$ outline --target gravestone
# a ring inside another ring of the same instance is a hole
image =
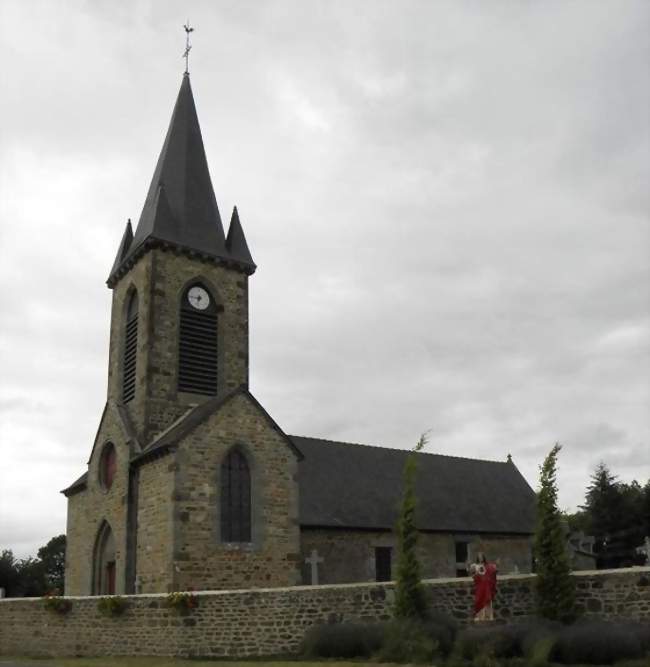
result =
[[[650,566],[650,537],[646,535],[643,545],[636,548],[636,553],[644,555],[646,560],[645,564]]]
[[[311,569],[311,585],[319,585],[318,570],[318,565],[324,562],[324,558],[319,556],[317,550],[312,550],[309,558],[304,559],[306,564],[310,565]]]

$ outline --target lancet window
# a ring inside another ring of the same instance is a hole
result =
[[[251,478],[250,469],[246,457],[240,449],[236,448],[228,453],[221,466],[220,482],[221,486],[221,542],[227,542],[242,543],[251,542]]]

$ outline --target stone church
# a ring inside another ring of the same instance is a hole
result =
[[[188,74],[185,74],[136,231],[127,223],[107,283],[112,292],[107,398],[85,473],[63,491],[68,501],[66,572],[66,595],[77,595],[282,586],[391,579],[395,564],[395,524],[406,451],[287,435],[249,390],[248,281],[256,270],[236,207],[225,234],[212,185]],[[501,571],[530,571],[535,495],[511,460],[496,462],[420,453],[418,479],[420,554],[424,577],[465,575],[465,563],[479,549],[500,560]]]

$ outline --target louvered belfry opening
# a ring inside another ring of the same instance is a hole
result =
[[[207,395],[215,395],[217,391],[218,363],[218,309],[212,296],[203,285],[192,285],[183,296],[180,313],[178,387],[179,391]],[[206,308],[200,300],[187,298],[197,291],[205,296],[208,303]]]
[[[130,297],[126,313],[125,339],[124,344],[123,371],[122,396],[125,403],[130,401],[135,397],[136,377],[137,351],[138,323],[138,297],[136,292],[133,292]]]
[[[251,480],[249,467],[245,455],[240,451],[234,448],[227,456],[221,465],[221,542],[243,543],[251,542]]]

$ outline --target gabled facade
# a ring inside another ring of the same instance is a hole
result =
[[[66,594],[75,595],[239,588],[384,579],[391,576],[395,545],[393,533],[404,452],[287,436],[249,391],[248,280],[256,270],[236,207],[225,234],[212,186],[188,74],[185,74],[136,231],[128,221],[106,284],[113,291],[107,398],[85,474],[63,491],[68,498]],[[495,463],[421,454],[421,553],[425,576],[454,576],[465,559],[481,548],[501,557],[509,569],[530,570],[530,537],[534,520],[534,495],[512,462]]]

